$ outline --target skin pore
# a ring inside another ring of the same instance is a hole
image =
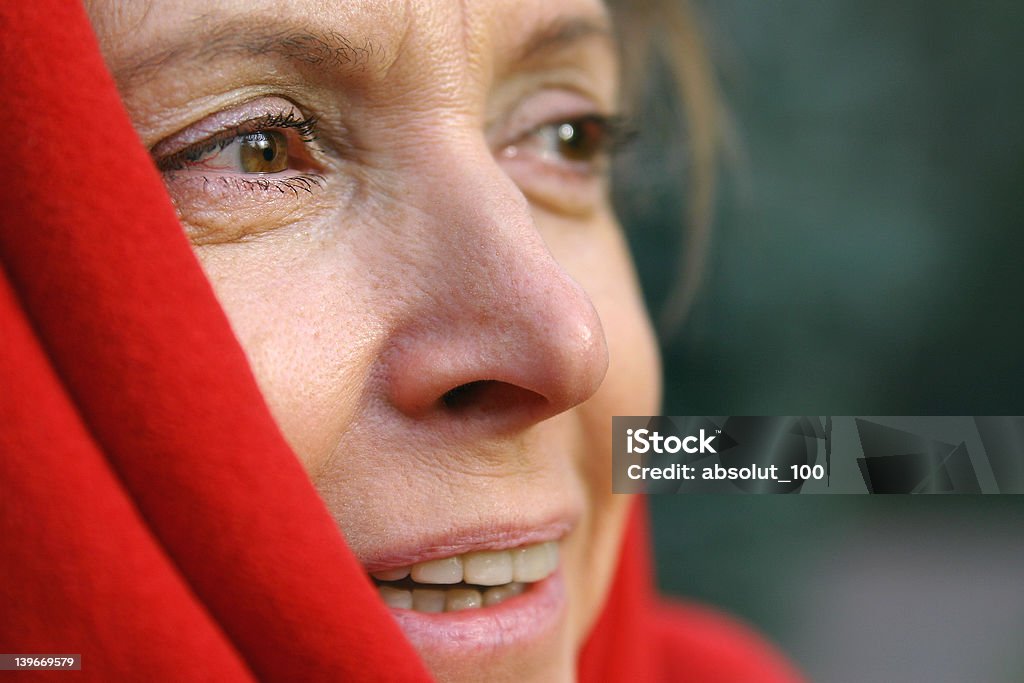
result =
[[[608,200],[606,166],[617,103],[617,62],[605,8],[595,0],[377,0],[298,2],[184,0],[129,3],[95,0],[86,3],[103,51],[143,144],[151,149],[185,230],[245,352],[271,411],[368,573],[476,550],[557,541],[563,591],[550,618],[522,638],[441,644],[427,629],[407,627],[410,638],[439,680],[476,680],[483,669],[491,680],[572,681],[577,654],[601,607],[614,569],[629,499],[611,494],[610,415],[657,413],[661,393],[656,349],[624,241]]]

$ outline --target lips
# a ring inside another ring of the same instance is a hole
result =
[[[524,585],[522,594],[509,597],[495,605],[435,613],[421,612],[414,609],[392,608],[392,614],[413,645],[430,660],[437,657],[448,658],[463,662],[472,661],[464,658],[477,655],[495,655],[531,651],[538,647],[546,647],[553,643],[567,612],[565,589],[561,571],[556,571],[542,581]]]
[[[533,525],[487,526],[428,538],[420,537],[418,544],[407,542],[381,549],[363,560],[382,598],[412,643],[427,657],[453,657],[464,663],[471,653],[495,655],[547,647],[559,630],[568,610],[560,563],[560,542],[574,527],[578,514],[559,515],[555,521]]]

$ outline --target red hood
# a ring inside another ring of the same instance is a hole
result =
[[[0,83],[6,96],[5,177],[0,186],[0,482],[0,535],[4,540],[0,564],[0,653],[82,653],[84,677],[98,680],[213,680],[322,681],[355,680],[428,680],[427,673],[381,602],[271,417],[243,355],[178,223],[160,177],[133,129],[78,2],[5,2],[0,10]],[[650,649],[660,641],[649,588],[650,574],[642,515],[634,515],[612,598],[580,660],[585,680],[652,680],[661,665]]]

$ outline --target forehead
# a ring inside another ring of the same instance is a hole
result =
[[[309,62],[322,60],[326,66],[367,68],[387,71],[399,64],[401,56],[416,55],[412,66],[419,71],[434,67],[480,75],[501,69],[508,62],[529,58],[533,50],[588,35],[610,35],[607,13],[601,0],[243,0],[165,0],[125,2],[118,0],[87,0],[88,9],[109,62],[118,78],[145,77],[147,70],[186,61],[201,62],[269,49],[290,51]]]

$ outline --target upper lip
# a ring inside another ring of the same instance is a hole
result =
[[[419,563],[476,551],[510,549],[525,545],[559,540],[568,534],[576,524],[579,515],[564,513],[533,523],[496,523],[462,527],[421,535],[414,539],[399,538],[374,550],[370,556],[360,558],[366,571],[374,572],[406,567]]]

